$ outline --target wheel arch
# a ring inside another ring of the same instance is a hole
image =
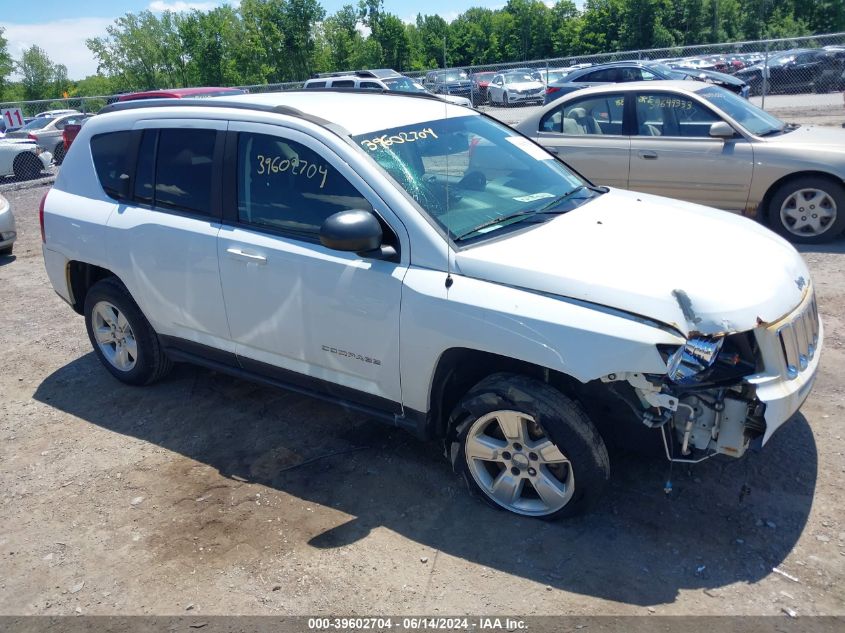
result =
[[[801,178],[814,177],[826,179],[836,183],[841,186],[845,186],[845,180],[831,173],[820,170],[805,170],[785,175],[772,183],[766,191],[759,205],[757,216],[764,225],[768,226],[772,225],[769,206],[777,191],[785,184]]]
[[[580,383],[577,379],[562,372],[529,362],[471,348],[453,347],[442,352],[436,364],[429,391],[428,435],[438,438],[447,438],[450,430],[447,426],[451,412],[463,395],[476,384],[488,376],[497,373],[505,372],[529,376],[550,384],[568,394],[576,392]]]
[[[71,305],[78,314],[82,315],[86,296],[91,287],[98,282],[104,279],[112,277],[123,283],[116,274],[105,268],[82,261],[73,260],[68,262],[66,270],[67,280],[67,284],[70,294]]]

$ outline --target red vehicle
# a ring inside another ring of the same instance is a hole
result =
[[[147,99],[176,98],[201,98],[223,96],[230,96],[246,94],[246,91],[238,88],[212,87],[195,87],[191,88],[183,88],[167,89],[144,91],[121,95],[117,100],[124,101]]]
[[[488,100],[488,87],[490,82],[496,74],[496,72],[480,72],[472,74],[471,78],[473,83],[472,88],[472,102],[474,106],[486,104]]]
[[[82,123],[73,123],[65,125],[65,126],[62,132],[62,137],[64,146],[65,154],[78,134],[78,133],[82,126]]]

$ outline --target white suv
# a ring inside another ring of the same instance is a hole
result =
[[[396,73],[392,76],[379,78],[375,77],[368,71],[363,71],[359,74],[338,75],[308,79],[303,86],[307,90],[319,89],[348,90],[352,89],[363,90],[390,91],[414,94],[427,94],[457,105],[472,107],[472,102],[468,98],[455,95],[430,93],[424,86],[413,79]]]
[[[611,470],[605,441],[637,428],[658,442],[671,460],[692,461],[720,453],[736,457],[763,443],[795,413],[812,388],[823,338],[808,267],[790,244],[752,221],[720,211],[648,195],[593,187],[532,141],[483,114],[425,96],[301,91],[217,99],[115,104],[84,125],[41,209],[45,265],[56,292],[84,317],[94,350],[108,371],[123,382],[142,386],[163,377],[173,361],[187,361],[332,400],[427,438],[439,438],[456,470],[488,502],[524,516],[553,517],[576,514],[598,498]]]

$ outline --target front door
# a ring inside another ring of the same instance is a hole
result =
[[[684,95],[657,91],[638,93],[636,97],[636,135],[631,137],[629,189],[675,198],[727,210],[742,211],[746,206],[753,169],[753,152],[751,144],[737,133],[736,138],[725,140],[709,136],[710,126],[721,118],[702,104]]]
[[[231,122],[226,146],[230,195],[224,195],[224,224],[218,242],[221,280],[231,334],[242,366],[306,388],[328,391],[339,398],[396,413],[400,411],[399,350],[399,319],[402,285],[408,259],[407,239],[403,228],[385,205],[349,166],[325,146],[301,132],[264,124]],[[319,241],[319,227],[328,216],[348,208],[374,210],[383,220],[385,241],[396,246],[400,261],[381,261],[323,247]]]

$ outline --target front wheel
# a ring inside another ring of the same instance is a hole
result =
[[[508,93],[504,91],[503,96],[503,101],[502,103],[504,107],[508,107],[510,106]]]
[[[470,390],[456,407],[450,419],[453,434],[450,441],[450,455],[453,466],[470,488],[490,504],[517,514],[545,519],[555,519],[580,514],[599,498],[609,478],[610,470],[607,449],[597,430],[579,405],[551,386],[536,379],[514,374],[495,374],[483,380]]]
[[[27,151],[21,153],[16,156],[13,162],[13,173],[16,179],[20,181],[36,179],[39,175],[44,167],[38,157],[33,153]]]
[[[820,177],[806,176],[789,181],[780,186],[771,198],[768,212],[770,226],[785,238],[795,242],[813,244],[823,243],[835,238],[845,230],[845,187],[835,181]]]
[[[133,385],[146,385],[162,378],[170,369],[171,363],[161,347],[158,337],[122,283],[112,277],[97,282],[86,295],[84,311],[87,332],[95,352],[102,363],[113,376],[122,382]]]

